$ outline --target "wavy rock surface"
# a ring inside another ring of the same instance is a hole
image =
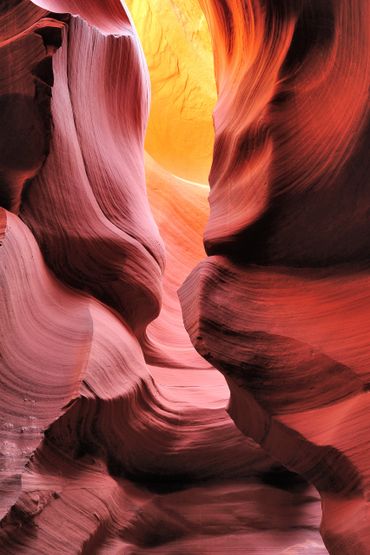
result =
[[[0,201],[2,206],[15,212],[19,210],[22,192],[27,180],[35,176],[40,169],[48,151],[50,128],[50,100],[52,81],[51,58],[56,49],[60,46],[62,24],[54,19],[42,17],[46,12],[29,3],[9,2],[9,7],[5,4],[0,13],[0,70],[1,74],[0,89],[0,124],[2,129],[0,147],[0,174],[1,182]]]
[[[0,156],[0,278],[1,292],[0,347],[0,551],[11,554],[65,553],[186,554],[266,553],[319,555],[327,552],[319,535],[320,505],[319,489],[324,503],[324,538],[331,553],[345,553],[341,532],[347,527],[349,540],[363,554],[365,533],[360,530],[366,484],[366,453],[357,448],[367,437],[366,269],[339,272],[322,260],[325,253],[343,257],[317,236],[323,252],[315,254],[315,241],[306,248],[321,260],[311,270],[294,270],[294,246],[285,251],[282,220],[288,212],[302,235],[308,222],[294,220],[304,197],[314,211],[314,188],[306,172],[314,172],[320,192],[336,178],[344,196],[346,174],[360,162],[364,80],[359,71],[365,43],[359,30],[356,60],[342,77],[346,40],[333,39],[323,79],[340,80],[347,102],[332,109],[347,109],[354,77],[358,99],[335,129],[330,124],[320,136],[301,120],[311,99],[332,100],[331,84],[324,96],[321,81],[310,90],[317,67],[287,62],[301,47],[298,30],[319,17],[306,6],[302,24],[297,6],[265,2],[262,12],[246,3],[202,3],[213,36],[219,101],[215,112],[216,142],[211,178],[210,217],[206,230],[206,246],[211,258],[206,261],[201,237],[209,215],[207,186],[177,178],[203,178],[212,134],[207,116],[215,93],[201,80],[211,73],[209,43],[204,18],[191,0],[178,4],[147,1],[144,14],[164,14],[162,38],[148,15],[137,24],[148,32],[164,55],[146,52],[152,72],[154,108],[148,134],[148,154],[143,153],[150,98],[149,78],[143,52],[127,7],[119,1],[39,0],[36,5],[26,0],[10,0],[1,7]],[[265,193],[283,200],[272,248],[259,237],[260,258],[246,251],[254,201],[265,218]],[[361,26],[351,2],[339,2],[334,30],[345,34],[346,26]],[[307,142],[318,140],[309,157],[294,159],[288,140]],[[280,85],[300,93],[294,113],[288,93],[270,101]],[[185,320],[194,348],[184,326],[177,291],[196,264],[201,263],[181,289]],[[162,98],[177,100],[167,108],[168,122],[160,128]],[[166,140],[177,135],[181,146],[166,159]],[[197,73],[191,53],[196,44],[203,50]],[[191,46],[181,37],[176,51],[176,27],[195,40]],[[321,45],[320,32],[310,38],[315,56]],[[203,131],[194,145],[190,134],[193,125]],[[324,143],[329,149],[320,162],[312,164]],[[170,74],[174,58],[183,64],[176,75]],[[321,197],[322,210],[333,203],[334,196]],[[292,183],[278,190],[287,174]],[[339,136],[343,150],[331,148]],[[328,28],[328,15],[322,14],[323,27]],[[357,147],[347,138],[359,135]],[[160,72],[168,77],[160,88]],[[354,334],[348,337],[343,319]],[[180,151],[190,145],[187,159]],[[292,174],[283,166],[288,158]],[[353,314],[355,290],[358,310]],[[230,416],[226,413],[231,390]]]
[[[143,159],[143,137],[148,105],[148,85],[140,48],[136,39],[127,29],[124,22],[121,37],[103,34],[80,19],[72,18],[64,32],[64,43],[53,61],[54,83],[52,102],[53,132],[49,155],[39,175],[34,179],[28,195],[22,206],[22,218],[31,228],[45,254],[46,260],[57,276],[74,286],[89,291],[121,313],[139,335],[144,332],[146,324],[159,313],[161,294],[161,268],[163,264],[163,248],[146,199]],[[116,75],[105,94],[105,75]],[[87,87],[92,87],[96,95],[86,95]],[[135,110],[132,109],[130,98],[136,98]],[[117,32],[113,24],[111,32]],[[90,125],[85,125],[87,116]]]
[[[184,265],[178,274],[175,265],[164,284],[166,309],[146,337],[145,327],[159,312],[162,292],[163,246],[146,199],[143,142],[148,106],[148,78],[139,43],[127,15],[118,4],[101,12],[99,3],[87,5],[44,4],[47,9],[78,11],[84,18],[53,15],[26,2],[12,2],[2,14],[5,18],[3,43],[5,66],[2,145],[6,148],[2,178],[2,205],[9,210],[1,209],[1,387],[1,521],[0,536],[1,552],[18,553],[174,552],[189,549],[201,551],[212,549],[214,534],[240,542],[240,517],[255,523],[253,505],[259,507],[262,494],[270,490],[285,500],[288,514],[296,502],[306,515],[297,523],[313,542],[317,536],[317,497],[303,490],[281,492],[273,486],[253,483],[253,475],[269,470],[272,463],[251,439],[246,441],[226,413],[227,389],[217,373],[199,357],[192,348],[183,326],[175,290],[194,264],[194,255],[184,253]],[[161,178],[167,188],[156,196],[157,218],[173,192],[182,190],[155,166],[151,176],[153,192]],[[289,517],[278,519],[274,526],[281,531],[282,545],[291,545]],[[260,536],[270,517],[260,510],[262,523],[254,532]],[[200,247],[197,258],[202,254],[200,229],[193,233]],[[187,377],[173,378],[180,365]],[[27,111],[18,102],[19,94],[24,95]],[[232,514],[229,509],[234,499],[239,508]],[[23,171],[11,182],[13,168]],[[174,216],[163,211],[162,223]],[[182,223],[182,230],[189,228],[189,217]],[[243,499],[252,504],[246,513]],[[156,364],[148,367],[145,356]],[[207,206],[203,190],[202,207]],[[214,532],[214,518],[220,525]],[[19,60],[14,68],[9,60]],[[212,507],[208,517],[200,517]]]
[[[323,515],[320,531],[330,554],[369,554],[370,515],[369,510],[369,419],[368,330],[370,323],[368,252],[369,189],[368,184],[368,114],[369,56],[367,7],[350,0],[334,2],[202,2],[213,35],[218,93],[218,102],[214,115],[216,137],[213,163],[210,175],[210,215],[205,232],[205,246],[209,258],[199,264],[180,290],[186,328],[198,352],[225,375],[232,395],[229,412],[239,429],[258,443],[271,456],[315,485],[321,494]]]

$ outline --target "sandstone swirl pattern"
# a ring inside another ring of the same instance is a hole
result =
[[[365,16],[354,1],[321,2],[215,2],[201,1],[213,39],[218,100],[214,116],[216,139],[210,182],[210,217],[207,186],[180,179],[204,174],[210,141],[209,126],[193,95],[199,87],[179,72],[174,93],[185,112],[165,111],[187,124],[179,133],[179,144],[186,145],[192,125],[202,131],[202,151],[189,169],[182,162],[181,149],[170,148],[180,177],[173,176],[165,148],[166,124],[159,134],[158,160],[143,151],[150,101],[150,86],[146,61],[127,5],[117,0],[6,0],[0,8],[0,282],[1,288],[0,357],[0,551],[9,554],[213,554],[239,553],[311,554],[367,553],[368,407],[368,351],[367,190],[365,186],[366,93],[367,89]],[[178,22],[190,17],[186,34],[206,45],[205,26],[192,29],[192,0],[177,3],[146,2],[159,19],[162,8]],[[207,111],[214,95],[199,84]],[[319,534],[320,496],[323,502],[323,543]],[[160,60],[176,60],[176,44]],[[158,97],[153,98],[154,116],[160,118]],[[201,242],[204,229],[207,260]]]
[[[225,375],[231,391],[230,414],[241,431],[256,440],[269,454],[313,483],[321,494],[323,514],[321,533],[330,554],[369,554],[370,517],[368,504],[369,488],[369,327],[370,323],[368,133],[369,42],[368,4],[347,0],[332,2],[307,1],[215,2],[202,1],[214,38],[218,101],[214,114],[216,138],[210,181],[210,216],[205,232],[205,246],[209,258],[200,263],[180,290],[186,327],[197,350]]]

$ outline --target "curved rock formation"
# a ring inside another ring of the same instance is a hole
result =
[[[19,210],[23,188],[27,180],[35,176],[40,169],[48,151],[48,141],[50,133],[50,99],[53,76],[51,66],[51,56],[60,45],[62,24],[54,19],[43,17],[45,12],[29,3],[9,2],[9,7],[5,4],[0,13],[0,50],[1,54],[0,69],[1,73],[0,90],[1,137],[0,141],[0,176],[1,182],[0,201],[2,206],[15,212]]]
[[[159,313],[161,293],[161,269],[163,265],[163,248],[146,199],[143,160],[143,138],[148,106],[148,82],[137,40],[124,24],[121,37],[104,35],[80,19],[72,18],[68,23],[63,44],[53,60],[54,84],[52,102],[53,132],[49,156],[40,173],[33,182],[22,206],[22,219],[29,225],[39,242],[49,265],[60,278],[74,286],[89,291],[121,313],[139,335],[144,332],[146,324]],[[105,93],[105,74],[117,76]],[[87,95],[87,85],[95,90],[95,95]],[[132,109],[131,98],[136,98],[135,110]],[[90,125],[85,125],[87,116]],[[117,32],[113,24],[112,32]]]
[[[175,289],[194,263],[193,255],[183,261],[186,267],[172,285],[165,285],[167,310],[146,338],[145,327],[160,310],[164,250],[146,198],[143,141],[148,105],[148,78],[141,50],[127,14],[119,7],[109,13],[81,12],[85,18],[61,16],[14,2],[7,12],[9,24],[25,9],[22,29],[7,29],[21,52],[25,41],[41,44],[35,60],[20,54],[23,66],[19,85],[33,109],[52,117],[51,138],[48,129],[39,133],[44,141],[33,181],[19,184],[18,205],[9,202],[7,180],[2,181],[6,209],[1,209],[1,386],[1,467],[1,550],[7,553],[91,553],[123,550],[127,553],[159,547],[169,552],[189,543],[212,544],[213,516],[199,523],[199,512],[212,505],[222,524],[216,534],[221,536],[238,531],[242,504],[239,500],[239,515],[228,516],[225,510],[232,499],[258,498],[272,486],[250,484],[253,475],[269,470],[272,463],[253,441],[244,438],[224,411],[228,391],[216,372],[194,352],[182,326],[179,303],[174,303]],[[18,139],[17,159],[28,159],[29,121],[19,112],[16,91],[8,102],[18,118],[9,117],[5,109],[3,132]],[[316,539],[317,498],[300,491],[282,492],[289,513],[291,497],[307,515],[308,538]],[[47,63],[48,102],[41,105],[37,92],[38,78],[32,71],[41,56],[53,53],[53,64]],[[190,379],[172,384],[166,357],[189,372]],[[191,379],[202,374],[214,379],[215,393],[194,385]],[[170,312],[176,315],[177,327],[166,341],[161,326],[171,329]],[[281,518],[275,527],[289,531],[289,519]],[[119,64],[115,87],[110,74]],[[144,357],[155,359],[157,366],[148,367]],[[282,535],[282,544],[289,545],[291,537]],[[61,4],[45,7],[73,10]],[[164,204],[166,193],[156,201]],[[20,220],[16,214],[21,199]],[[200,232],[195,234],[201,247]],[[113,14],[120,14],[120,24]]]
[[[367,553],[367,341],[366,190],[364,186],[365,31],[355,3],[284,2],[201,2],[212,36],[197,2],[128,1],[143,40],[143,50],[126,4],[118,0],[8,0],[1,5],[0,160],[0,552],[11,554],[223,554],[237,552],[317,555],[327,553],[319,534],[320,494],[323,505],[323,537],[330,553]],[[211,175],[210,214],[205,180],[212,141],[210,113],[215,95],[212,82],[211,35],[213,40],[218,98],[215,114],[216,141]],[[143,51],[151,69],[153,108],[144,151],[150,96],[149,76]],[[348,63],[348,46],[356,46]],[[207,259],[201,242],[204,228]]]
[[[213,163],[210,175],[210,216],[205,232],[205,247],[210,258],[200,263],[180,290],[186,327],[198,352],[225,375],[232,395],[229,412],[240,430],[260,444],[271,456],[315,485],[321,494],[323,513],[321,532],[330,554],[368,554],[370,522],[368,503],[369,452],[368,443],[370,407],[368,393],[368,329],[370,322],[368,254],[368,134],[369,36],[367,7],[350,0],[334,2],[202,2],[214,39],[218,102],[214,115],[216,137]]]

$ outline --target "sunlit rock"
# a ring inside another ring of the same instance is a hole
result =
[[[369,300],[366,165],[367,32],[365,11],[353,2],[228,1],[112,0],[8,0],[0,7],[0,61],[0,551],[9,554],[214,554],[242,553],[286,555],[362,555],[368,552],[368,348]]]

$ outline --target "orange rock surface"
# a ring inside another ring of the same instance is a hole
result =
[[[368,328],[370,323],[368,257],[368,48],[367,7],[352,0],[253,0],[128,0],[7,0],[0,9],[0,552],[11,554],[100,554],[223,555],[239,553],[287,555],[367,555],[369,551],[369,425]]]

